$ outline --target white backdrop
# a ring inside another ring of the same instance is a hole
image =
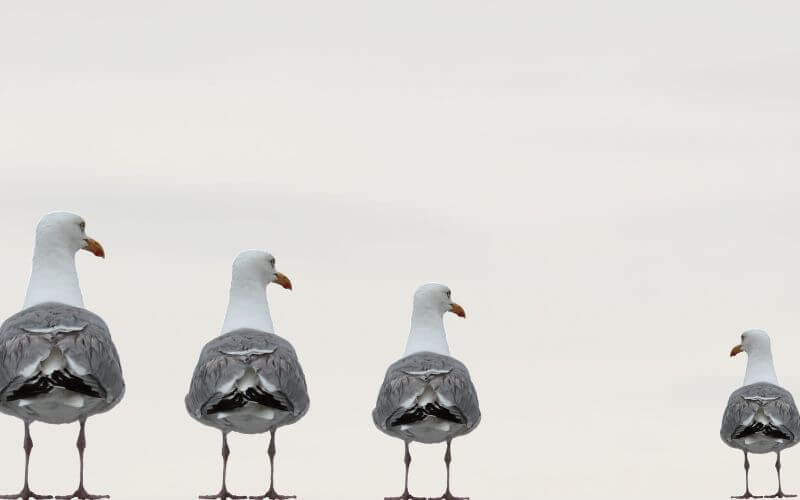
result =
[[[7,2],[0,6],[0,256],[0,317],[20,308],[28,276],[35,223],[46,212],[66,208],[87,218],[87,231],[106,246],[107,260],[77,257],[86,305],[107,319],[120,351],[129,391],[120,406],[88,423],[87,487],[118,499],[187,499],[219,489],[219,434],[189,419],[182,400],[201,345],[219,332],[226,306],[230,262],[241,248],[262,247],[274,253],[296,290],[269,289],[276,331],[294,343],[306,371],[313,403],[306,419],[278,433],[277,488],[303,499],[374,499],[399,494],[402,486],[402,444],[376,431],[369,415],[386,366],[403,352],[413,289],[426,280],[447,283],[468,317],[445,320],[453,354],[471,367],[485,416],[476,432],[454,442],[453,491],[479,499],[726,498],[743,490],[741,454],[723,445],[717,434],[723,405],[744,374],[745,359],[727,357],[742,330],[757,327],[771,332],[779,378],[786,387],[800,392],[800,370],[792,361],[800,348],[799,192],[800,76],[796,2],[402,2],[121,2]],[[32,487],[39,492],[67,494],[77,482],[76,427],[33,425]],[[259,494],[266,488],[266,437],[232,436],[229,484],[234,493]],[[19,490],[23,463],[21,423],[5,416],[0,419],[0,493]],[[443,446],[414,446],[411,485],[415,495],[438,495],[444,487]],[[765,494],[774,492],[773,456],[753,458],[753,490]],[[800,491],[800,450],[784,453],[784,489]]]

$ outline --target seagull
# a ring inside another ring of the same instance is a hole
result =
[[[268,451],[270,469],[270,483],[266,494],[248,497],[255,500],[282,500],[296,497],[276,494],[274,487],[275,434],[278,427],[296,423],[309,409],[309,400],[305,378],[294,349],[288,341],[275,334],[266,297],[266,285],[271,282],[292,290],[291,280],[275,269],[275,257],[259,249],[240,252],[233,264],[229,303],[221,334],[204,346],[193,374],[189,391],[185,399],[186,409],[192,417],[204,424],[219,429],[222,434],[222,449],[223,467],[221,491],[217,494],[200,496],[201,499],[242,499],[247,497],[230,494],[226,486],[227,459],[230,453],[226,435],[232,431],[249,434],[270,432]]]
[[[99,257],[105,256],[102,246],[85,233],[85,221],[78,215],[62,212],[45,215],[37,226],[32,270],[23,309],[6,320],[0,327],[0,411],[21,419],[24,425],[25,474],[22,490],[17,494],[0,496],[4,499],[49,499],[53,496],[33,494],[28,484],[28,467],[33,444],[30,433],[30,424],[35,421],[56,424],[79,422],[80,428],[77,443],[80,461],[80,481],[75,493],[54,497],[63,500],[73,499],[93,500],[109,496],[88,494],[84,487],[85,424],[89,416],[108,411],[122,399],[125,389],[119,357],[105,322],[97,315],[85,309],[75,266],[75,255],[78,250],[86,250]]]
[[[389,366],[372,414],[375,425],[383,432],[404,441],[405,485],[402,495],[398,497],[386,497],[385,500],[425,500],[425,497],[413,497],[408,491],[408,477],[411,460],[409,442],[432,443],[446,442],[445,462],[447,473],[446,491],[443,495],[432,500],[469,500],[453,496],[450,491],[451,442],[453,438],[471,432],[478,424],[481,417],[477,395],[466,366],[461,362],[451,357],[443,324],[443,314],[450,311],[460,317],[465,318],[464,309],[451,300],[451,290],[442,284],[425,284],[418,288],[414,296],[410,331],[404,357]]]
[[[747,368],[743,386],[731,394],[723,416],[720,434],[723,441],[729,446],[740,449],[744,452],[744,463],[746,482],[746,489],[743,495],[730,497],[740,499],[764,497],[752,495],[749,489],[749,468],[748,453],[760,454],[774,452],[778,455],[775,465],[778,478],[778,489],[776,493],[765,498],[795,497],[798,495],[782,493],[780,472],[781,468],[780,454],[782,450],[796,444],[800,435],[800,415],[791,394],[778,384],[771,352],[769,336],[762,330],[748,330],[741,335],[741,343],[732,348],[730,353],[731,357],[745,351],[748,356]]]

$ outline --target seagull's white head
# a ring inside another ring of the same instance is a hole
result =
[[[768,335],[765,331],[756,329],[745,331],[741,336],[741,343],[733,347],[729,355],[732,357],[742,352],[746,352],[749,356],[755,353],[770,352],[770,339]]]
[[[105,256],[103,247],[95,240],[87,236],[85,231],[86,223],[80,216],[66,212],[56,212],[45,215],[40,221],[36,230],[36,246],[40,249],[53,251],[62,249],[73,254],[82,249],[90,252],[96,256],[101,257]]]
[[[274,256],[267,252],[259,250],[245,250],[240,253],[233,262],[233,277],[234,281],[240,280],[249,281],[255,280],[265,287],[270,283],[276,283],[286,289],[292,290],[292,285],[288,277],[276,270],[276,261]]]
[[[438,313],[440,317],[447,312],[451,312],[462,318],[466,316],[463,308],[452,300],[451,295],[451,291],[447,286],[434,283],[429,283],[421,286],[417,289],[414,295],[414,310],[418,312],[433,312]]]
[[[461,317],[465,317],[464,308],[452,301],[451,292],[448,287],[440,284],[430,283],[419,286],[414,295],[410,333],[407,341],[405,355],[426,351],[446,355],[450,354],[443,323],[443,315],[447,312],[451,312]]]

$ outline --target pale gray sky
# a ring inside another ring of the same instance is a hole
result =
[[[81,254],[78,262],[86,304],[108,321],[122,356],[129,391],[120,406],[88,423],[87,487],[120,498],[190,498],[218,490],[219,434],[188,418],[182,401],[199,350],[222,326],[231,260],[241,248],[261,247],[273,252],[296,290],[269,289],[276,330],[295,344],[307,374],[312,402],[307,418],[278,434],[277,487],[302,499],[376,499],[402,491],[402,444],[376,431],[369,416],[386,366],[403,353],[413,289],[427,280],[447,283],[469,317],[446,319],[451,349],[472,370],[485,417],[476,432],[454,442],[453,490],[480,499],[727,498],[743,489],[741,456],[717,437],[723,404],[744,375],[745,360],[727,358],[742,329],[758,327],[771,333],[779,378],[788,389],[800,392],[800,373],[791,361],[800,347],[800,234],[794,221],[800,209],[800,37],[797,2],[462,2],[380,2],[6,2],[0,6],[0,154],[2,215],[0,313],[4,318],[20,309],[27,284],[35,223],[46,212],[62,208],[80,213],[108,252],[106,262]],[[62,494],[75,489],[77,427],[35,425],[32,482],[37,491]],[[234,493],[259,494],[266,488],[266,437],[233,436],[229,483]],[[17,491],[22,471],[21,423],[0,417],[0,492]],[[412,493],[433,496],[444,488],[443,446],[413,447]],[[752,485],[758,493],[774,492],[773,456],[753,458]],[[784,453],[784,489],[800,491],[800,451]]]

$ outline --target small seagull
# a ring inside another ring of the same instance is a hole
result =
[[[720,434],[723,441],[729,446],[740,449],[744,452],[744,461],[746,488],[743,495],[730,497],[735,499],[764,498],[751,494],[749,487],[749,464],[748,453],[760,454],[774,452],[778,456],[775,464],[778,480],[778,489],[776,493],[765,498],[781,498],[798,496],[793,494],[786,494],[782,491],[780,471],[781,467],[780,454],[782,450],[796,444],[800,435],[800,415],[791,394],[779,385],[773,363],[769,336],[762,330],[748,330],[741,335],[741,343],[732,348],[730,353],[731,357],[743,352],[747,353],[748,359],[746,373],[743,386],[732,393],[724,412]]]
[[[477,395],[466,366],[451,356],[443,324],[443,314],[450,311],[460,317],[465,318],[464,308],[452,301],[450,288],[439,284],[428,284],[420,286],[414,296],[411,326],[404,357],[389,366],[372,415],[375,425],[383,432],[404,441],[405,484],[403,493],[398,497],[386,497],[386,500],[426,500],[410,495],[408,487],[408,477],[411,460],[409,442],[432,443],[446,442],[445,460],[447,475],[444,495],[429,500],[469,500],[451,495],[450,485],[451,442],[453,438],[471,432],[478,424],[481,417]]]
[[[30,424],[35,421],[56,424],[79,422],[80,428],[77,444],[80,461],[80,477],[78,487],[74,493],[55,497],[64,500],[72,499],[93,500],[109,496],[89,494],[84,487],[85,424],[88,417],[110,410],[122,399],[125,389],[119,357],[105,322],[97,315],[85,309],[75,265],[75,255],[78,250],[86,250],[98,257],[105,257],[103,247],[85,233],[85,221],[79,216],[69,213],[51,213],[42,218],[37,227],[32,270],[23,310],[7,319],[0,327],[0,411],[20,418],[24,424],[25,473],[22,490],[18,494],[0,495],[2,499],[46,499],[54,497],[32,493],[28,481],[29,461],[33,444],[30,433]]]
[[[185,399],[186,408],[190,415],[202,423],[219,429],[222,434],[222,448],[223,466],[221,491],[216,494],[199,496],[203,499],[242,499],[247,497],[230,494],[226,485],[227,460],[230,454],[226,435],[232,431],[249,434],[270,432],[268,451],[270,467],[270,483],[266,494],[248,497],[255,500],[282,500],[296,497],[277,494],[274,488],[275,435],[277,428],[297,422],[309,409],[309,400],[305,378],[293,347],[288,341],[275,334],[266,298],[266,286],[271,282],[292,290],[290,279],[275,270],[275,258],[266,251],[248,250],[239,254],[233,264],[229,303],[221,334],[204,346],[193,374],[189,391]]]

